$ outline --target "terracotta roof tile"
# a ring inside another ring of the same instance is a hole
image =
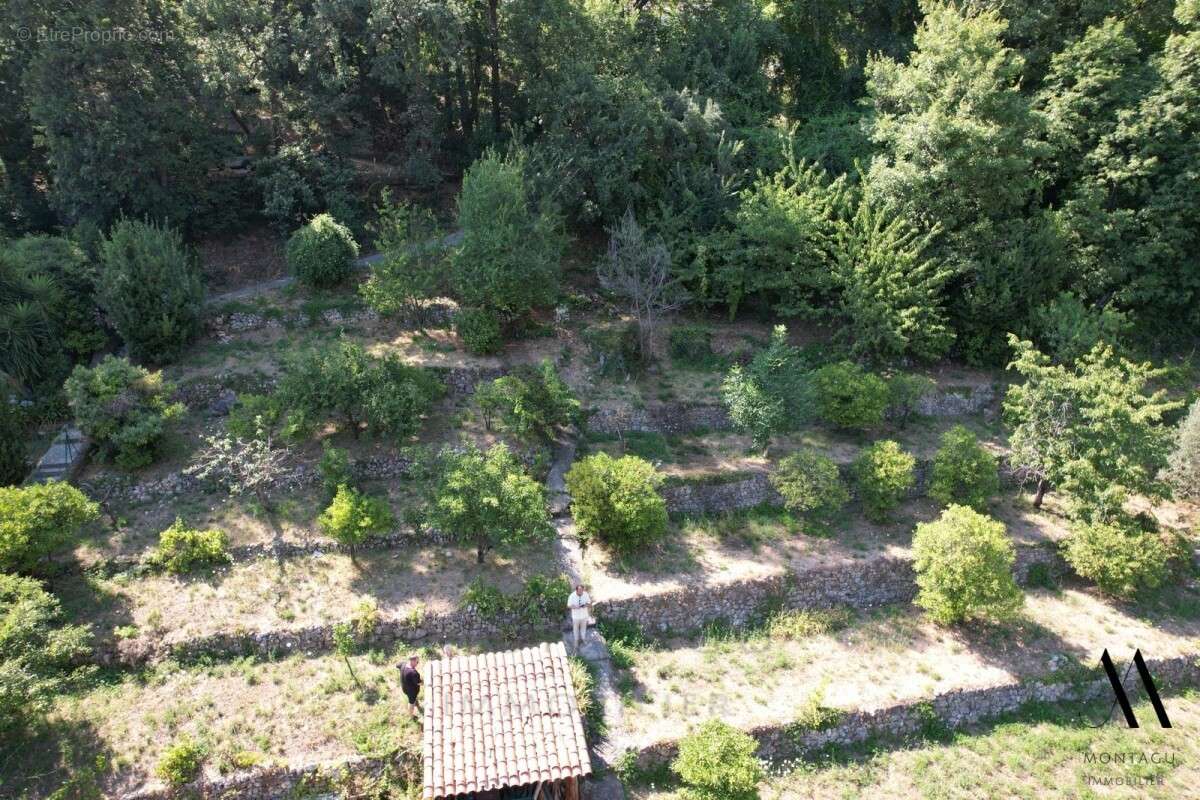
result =
[[[427,800],[589,774],[591,770],[583,728],[574,693],[566,651],[561,642],[518,650],[457,657],[430,663],[426,677],[423,746],[424,796]]]

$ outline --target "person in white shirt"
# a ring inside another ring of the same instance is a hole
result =
[[[592,600],[582,584],[577,584],[574,591],[569,597],[568,602],[572,623],[574,642],[576,650],[586,640],[587,630],[590,619],[590,608]]]

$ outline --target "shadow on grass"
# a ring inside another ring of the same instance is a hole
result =
[[[7,739],[0,739],[0,796],[32,800],[54,796],[56,800],[90,800],[105,797],[115,774],[113,770],[114,754],[100,738],[91,723],[75,721],[40,722],[30,729]]]

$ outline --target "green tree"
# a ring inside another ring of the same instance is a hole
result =
[[[28,430],[24,423],[22,409],[9,402],[1,402],[0,407],[0,487],[18,484],[26,477],[30,466],[27,454],[27,440]]]
[[[888,360],[910,355],[926,359],[934,359],[944,354],[954,340],[944,307],[943,291],[954,272],[926,254],[932,234],[922,234],[904,218],[865,198],[847,223],[839,227],[834,276],[839,289],[838,295],[843,324],[841,335],[849,342],[852,355]]]
[[[438,295],[443,286],[447,256],[436,221],[430,211],[402,202],[393,202],[386,189],[380,201],[374,226],[375,244],[382,259],[373,265],[369,279],[360,286],[360,293],[371,308],[383,315],[402,314],[409,320],[423,327],[428,316],[425,302]]]
[[[1067,561],[1078,574],[1093,581],[1105,592],[1116,596],[1129,598],[1162,585],[1168,576],[1170,561],[1182,551],[1170,546],[1163,534],[1156,531],[1146,531],[1122,513],[1111,520],[1076,522],[1065,542],[1064,555]]]
[[[820,523],[826,523],[837,514],[850,499],[849,491],[841,477],[838,466],[832,459],[813,449],[803,449],[784,458],[770,475],[771,484],[782,496],[786,507]]]
[[[31,386],[61,378],[67,364],[59,339],[55,310],[61,302],[62,292],[58,282],[50,275],[36,271],[0,243],[0,377],[19,385]]]
[[[665,501],[659,492],[663,479],[651,463],[635,456],[624,456],[616,460],[605,453],[596,453],[575,463],[566,474],[566,485],[571,498],[572,513],[584,540],[598,539],[619,553],[628,553],[645,547],[662,538],[666,532],[668,516]]]
[[[35,570],[42,560],[77,540],[83,527],[99,517],[99,506],[70,484],[55,481],[47,483],[20,487],[0,487],[0,571],[29,572]]]
[[[63,625],[65,618],[58,600],[44,589],[41,583],[30,578],[0,573],[0,642],[0,731],[8,735],[18,734],[48,708],[56,697],[76,683],[89,669],[77,667],[89,651],[90,632],[86,626]]]
[[[787,342],[787,327],[780,325],[773,329],[769,345],[754,355],[748,366],[733,365],[722,384],[722,397],[735,427],[751,435],[757,447],[766,448],[771,436],[801,424],[805,418],[805,364],[798,349]]]
[[[941,445],[934,458],[929,494],[942,505],[947,506],[954,504],[964,505],[979,511],[985,511],[988,501],[999,491],[998,460],[980,444],[977,437],[963,425],[956,425],[941,435]]]
[[[350,230],[325,212],[317,216],[294,232],[287,242],[286,257],[289,268],[299,281],[313,288],[332,288],[346,281],[351,273],[358,254],[358,246]]]
[[[1074,515],[1089,518],[1115,515],[1129,496],[1164,497],[1169,490],[1158,474],[1166,464],[1170,448],[1170,431],[1162,423],[1163,415],[1182,406],[1179,402],[1168,400],[1165,389],[1147,393],[1148,385],[1163,373],[1148,363],[1136,364],[1116,356],[1110,347],[1100,345],[1070,366],[1054,364],[1030,343],[1010,335],[1009,340],[1017,356],[1009,367],[1024,377],[1026,382],[1011,386],[1004,401],[1005,415],[1012,429],[1009,439],[1011,463],[1020,479],[1037,481],[1036,507],[1051,485],[1063,491],[1072,501]]]
[[[485,554],[489,549],[549,538],[552,534],[542,486],[527,475],[505,445],[496,444],[484,452],[470,445],[463,452],[443,452],[439,481],[429,508],[429,523],[443,532],[475,547],[478,562],[483,563]]]
[[[1180,422],[1175,438],[1175,446],[1169,457],[1166,478],[1174,491],[1176,497],[1194,502],[1200,501],[1200,398],[1192,403],[1186,417]]]
[[[560,429],[578,422],[581,414],[581,405],[547,358],[536,367],[521,367],[480,387],[476,393],[476,399],[483,414],[486,428],[491,429],[494,420],[498,421],[501,427],[526,440],[551,441]]]
[[[927,611],[932,619],[941,624],[951,624],[973,619],[1003,619],[1013,616],[1023,603],[1023,597],[1013,577],[1015,551],[1002,523],[964,506],[950,504],[935,522],[918,524],[913,539],[914,566],[918,590],[916,603]]]
[[[523,178],[521,160],[504,159],[490,150],[465,173],[458,201],[458,221],[463,233],[463,243],[452,259],[451,284],[457,298],[468,306],[491,309],[508,320],[523,316],[535,307],[552,303],[557,294],[561,258],[565,243],[557,216],[546,208],[535,208]]]
[[[353,559],[356,547],[371,537],[386,533],[395,526],[395,517],[384,499],[365,494],[344,484],[339,486],[331,503],[318,517],[318,524],[323,533],[349,548]]]
[[[310,426],[325,419],[336,418],[357,438],[365,425],[369,432],[405,439],[416,432],[424,415],[441,392],[441,387],[427,371],[405,364],[393,354],[380,358],[373,357],[359,344],[343,339],[333,344],[299,353],[288,361],[277,392],[281,406]]]
[[[670,766],[684,784],[686,797],[696,800],[756,800],[759,796],[757,785],[764,777],[763,767],[755,755],[758,745],[752,737],[722,721],[713,719],[706,722],[680,741],[678,755]]]
[[[965,353],[974,360],[995,360],[1004,353],[996,335],[1019,324],[1031,303],[1057,290],[1062,270],[1051,257],[1053,229],[1029,219],[1027,211],[1038,198],[1042,183],[1036,162],[1044,149],[1036,140],[1037,120],[1019,86],[1023,62],[1019,54],[1004,44],[1007,23],[995,12],[928,1],[909,59],[900,61],[885,57],[872,60],[867,68],[867,86],[874,109],[871,138],[879,146],[866,179],[867,197],[899,212],[924,232],[939,231],[929,257],[960,276],[947,286],[950,312]]]
[[[100,449],[102,454],[109,455],[124,469],[137,469],[153,462],[169,425],[183,416],[186,410],[182,404],[169,402],[174,387],[163,380],[161,372],[150,372],[123,359],[109,355],[93,368],[76,366],[63,388],[77,425]]]
[[[98,285],[98,295],[101,306],[129,349],[132,358],[161,364],[176,356],[200,332],[204,293],[199,270],[193,254],[186,248],[177,231],[155,223],[120,219],[101,244],[101,268]]]
[[[855,477],[859,496],[868,517],[877,522],[885,522],[889,512],[899,506],[915,482],[914,472],[916,460],[912,455],[902,450],[895,441],[881,440],[864,449],[853,464],[852,471]]]
[[[841,428],[870,428],[881,425],[889,400],[887,383],[881,378],[867,371],[857,364],[849,361],[842,361],[819,368],[811,374],[809,380],[818,415],[823,421]]]
[[[901,428],[906,427],[911,417],[917,413],[922,399],[937,390],[937,383],[927,376],[913,373],[897,373],[887,379],[888,400],[887,415]]]

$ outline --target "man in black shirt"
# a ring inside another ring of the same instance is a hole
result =
[[[415,716],[419,707],[417,699],[423,681],[418,669],[419,657],[414,654],[409,656],[408,662],[400,667],[402,689],[409,702],[409,716]]]

